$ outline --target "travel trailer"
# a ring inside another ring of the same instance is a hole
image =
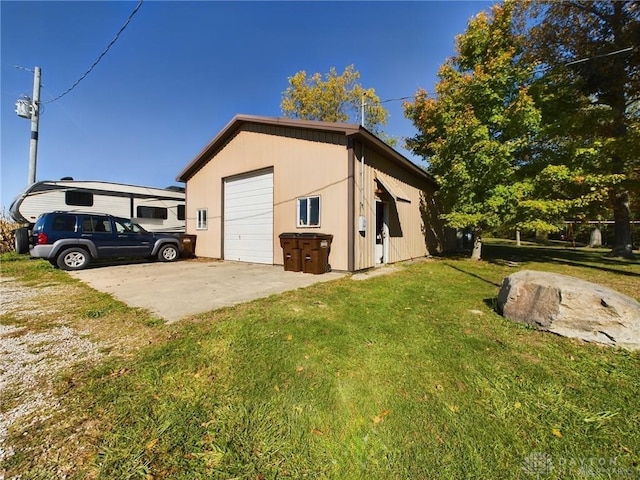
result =
[[[24,235],[31,228],[40,214],[55,211],[74,211],[102,213],[131,219],[149,232],[185,233],[185,191],[183,187],[156,188],[99,181],[78,181],[67,177],[57,181],[40,181],[29,186],[15,198],[9,209],[10,216],[17,222],[25,224]],[[16,232],[16,246],[18,236],[25,236]]]

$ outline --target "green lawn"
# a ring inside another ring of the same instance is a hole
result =
[[[83,429],[83,458],[75,458],[75,478],[122,479],[126,478],[243,479],[307,478],[348,479],[431,479],[640,478],[640,354],[606,348],[539,332],[507,321],[493,311],[501,278],[522,268],[550,270],[597,281],[640,300],[640,262],[605,258],[602,251],[514,245],[495,241],[485,246],[485,262],[445,258],[403,266],[400,272],[359,282],[348,278],[206,314],[172,326],[157,325],[134,310],[106,305],[104,318],[94,319],[84,313],[83,322],[128,323],[127,315],[136,315],[136,324],[150,331],[148,345],[131,355],[114,355],[96,369],[68,371],[59,381],[64,413],[27,429],[29,440],[22,439],[15,430],[10,440],[21,442],[21,451],[7,461],[7,472],[29,478],[46,478],[60,459],[37,454],[37,441],[60,442],[60,456],[74,458],[64,440],[71,430]],[[17,260],[4,274],[25,279],[39,263]],[[66,274],[52,270],[46,274],[61,281]]]

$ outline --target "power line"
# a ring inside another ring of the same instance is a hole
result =
[[[119,37],[127,27],[135,15],[141,7],[144,0],[139,0],[139,2],[135,8],[129,16],[124,24],[120,29],[112,40],[91,66],[89,68],[73,85],[64,92],[53,99],[44,103],[53,103],[72,91],[98,64],[118,39]]]
[[[414,98],[414,96],[404,96],[406,97],[394,98],[385,100],[378,102],[381,103],[385,103],[394,101],[398,101],[410,99]]]
[[[588,61],[615,55],[632,51],[637,47],[629,47],[621,49],[615,51],[580,59],[563,64],[561,66],[571,66],[576,64],[583,63]],[[404,96],[406,97],[394,98],[388,99],[377,102],[379,104],[386,103],[394,101],[399,101],[416,98],[413,96]],[[541,73],[544,73],[553,67],[549,65],[542,66],[542,65],[535,68],[534,70],[541,70]],[[365,103],[364,106],[368,106],[370,105]]]
[[[627,52],[634,50],[635,46],[626,48],[611,52],[604,54],[598,55],[588,58],[581,59],[569,62],[563,65],[565,66],[569,66],[585,62],[596,59],[602,58]]]
[[[591,57],[587,57],[556,65],[549,64],[539,65],[534,68],[533,72],[537,74],[544,74],[553,69],[559,67],[567,67],[579,64],[598,59],[633,51],[638,47],[632,46],[603,54],[595,55]]]

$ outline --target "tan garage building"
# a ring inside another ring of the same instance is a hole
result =
[[[197,235],[196,256],[269,264],[284,264],[278,235],[285,232],[333,234],[329,260],[334,270],[356,271],[382,264],[423,257],[442,248],[443,231],[437,219],[437,209],[433,197],[436,185],[431,176],[362,127],[350,124],[238,115],[208,144],[178,176],[177,180],[186,183],[186,233]]]

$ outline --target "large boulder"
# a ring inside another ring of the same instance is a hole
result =
[[[509,319],[564,336],[582,339],[586,341],[616,346],[632,350],[640,350],[640,303],[633,299],[609,288],[569,276],[547,272],[523,270],[507,277],[503,280],[498,299],[498,306],[502,314]]]

